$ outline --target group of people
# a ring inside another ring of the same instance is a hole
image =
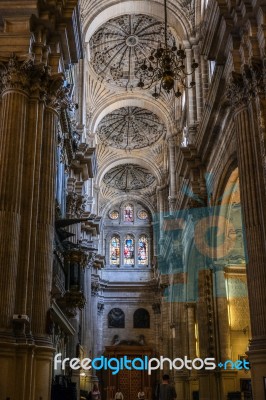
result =
[[[174,386],[170,385],[169,380],[170,382],[170,378],[169,375],[165,374],[162,378],[162,383],[157,385],[155,389],[155,400],[175,400],[177,396],[176,393]],[[91,392],[90,392],[88,396],[88,400],[101,400],[101,395],[98,387],[95,383]],[[120,389],[121,388],[118,388],[114,396],[114,400],[124,400],[124,396]],[[138,394],[138,399],[136,400],[145,400],[146,397],[142,387],[141,389],[140,387]]]

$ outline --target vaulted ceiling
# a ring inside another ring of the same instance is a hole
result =
[[[87,88],[87,128],[92,136],[97,137],[97,150],[98,174],[95,181],[99,191],[100,213],[110,203],[121,198],[129,199],[145,200],[151,211],[155,211],[157,206],[156,187],[162,185],[168,178],[168,166],[166,154],[168,150],[167,139],[176,133],[177,122],[181,117],[181,100],[166,92],[156,101],[151,95],[152,86],[149,90],[141,90],[137,85],[139,78],[139,68],[144,58],[149,56],[164,39],[164,16],[163,1],[142,0],[138,1],[81,0],[81,13],[83,24],[83,33],[87,51],[85,65]],[[195,1],[183,2],[168,0],[168,26],[167,39],[170,46],[174,43],[191,46],[188,41],[191,35],[196,35],[195,22]]]

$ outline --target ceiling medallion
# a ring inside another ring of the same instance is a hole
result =
[[[162,23],[151,17],[144,15],[124,15],[110,20],[97,30],[91,37],[90,44],[91,63],[96,73],[111,84],[114,84],[127,89],[131,89],[136,88],[140,78],[136,74],[145,59],[149,57],[151,51],[156,51],[158,42],[163,42],[165,35],[165,28]],[[167,38],[169,45],[173,43],[174,39],[171,33],[167,32]]]
[[[130,35],[126,40],[126,42],[127,46],[132,47],[136,46],[139,42],[139,40],[137,36],[135,35]]]
[[[131,107],[124,107],[116,110],[106,115],[101,121],[98,127],[97,133],[101,141],[106,145],[121,149],[128,150],[143,148],[151,145],[166,133],[165,125],[160,121],[156,114],[148,110],[137,107]]]
[[[150,186],[156,182],[156,178],[145,168],[139,166],[135,164],[124,164],[113,168],[103,176],[103,181],[106,185],[106,186],[121,190],[122,191],[127,192],[131,190],[138,190],[146,188]]]

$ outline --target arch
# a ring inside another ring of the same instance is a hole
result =
[[[111,96],[105,97],[101,103],[97,105],[97,110],[94,111],[88,129],[93,132],[96,132],[99,124],[102,119],[108,114],[115,110],[123,107],[134,106],[143,108],[155,113],[165,125],[167,130],[167,137],[172,131],[174,126],[174,122],[170,120],[169,111],[167,108],[167,104],[159,100],[155,101],[151,96],[144,91],[139,92],[129,93],[116,93]]]
[[[131,195],[125,194],[118,197],[113,198],[113,199],[108,201],[105,205],[101,211],[102,218],[106,218],[106,216],[109,211],[112,207],[116,206],[119,201],[122,202],[129,201],[133,202],[135,201],[141,204],[146,208],[147,208],[150,213],[151,217],[155,214],[155,210],[153,205],[149,201],[148,199],[139,195]]]
[[[137,154],[141,152],[136,152],[136,156],[133,156],[125,155],[119,158],[120,159],[110,160],[109,162],[103,163],[103,165],[99,170],[97,174],[97,176],[95,180],[95,186],[100,187],[100,185],[105,174],[111,169],[120,165],[127,164],[137,164],[140,166],[145,168],[155,175],[154,176],[157,180],[158,185],[162,184],[161,183],[161,175],[160,171],[154,162],[151,160],[146,159],[146,160],[142,158],[141,153],[138,157]]]
[[[125,315],[122,309],[118,308],[114,308],[110,310],[108,314],[108,328],[125,328]]]
[[[136,328],[146,329],[150,328],[150,316],[149,312],[145,309],[143,308],[139,308],[134,312],[133,319],[133,327]]]
[[[85,42],[88,42],[95,31],[102,25],[110,19],[110,15],[113,18],[126,14],[145,14],[154,17],[160,21],[164,21],[164,11],[163,4],[159,4],[158,2],[148,2],[145,0],[141,0],[137,2],[130,0],[123,0],[125,1],[109,2],[112,4],[108,4],[103,8],[94,7],[91,9],[87,9],[87,17],[85,22],[83,31],[84,31]],[[181,8],[176,8],[176,3],[172,4],[169,1],[168,6],[168,23],[171,28],[171,30],[176,39],[188,40],[189,34],[192,30],[191,24],[188,20],[185,13]]]

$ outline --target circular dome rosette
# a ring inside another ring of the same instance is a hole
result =
[[[151,145],[166,133],[166,129],[163,123],[161,123],[158,117],[153,112],[137,107],[125,107],[116,110],[106,115],[99,124],[97,133],[101,141],[105,144],[116,148],[128,150],[143,148]]]
[[[127,192],[131,190],[138,190],[146,188],[152,185],[157,181],[153,174],[149,172],[146,168],[141,167],[135,164],[124,164],[113,168],[103,176],[103,181],[107,187],[114,188],[122,191]]]
[[[129,89],[135,88],[139,80],[136,74],[144,60],[150,56],[152,51],[157,49],[159,43],[164,43],[164,24],[151,17],[143,15],[124,15],[110,20],[106,23],[93,34],[90,43],[91,63],[95,72],[108,82]],[[174,38],[168,30],[167,36],[170,47],[174,42]]]

